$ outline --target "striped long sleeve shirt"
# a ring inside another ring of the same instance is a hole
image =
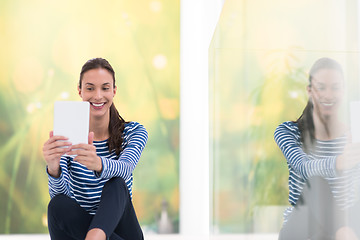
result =
[[[289,202],[292,207],[288,208],[284,213],[285,221],[298,201],[305,183],[307,179],[313,176],[320,176],[327,180],[335,200],[340,208],[344,209],[351,206],[356,202],[358,197],[357,190],[359,186],[360,178],[360,166],[350,169],[338,174],[336,170],[336,157],[342,154],[345,145],[347,141],[346,136],[326,141],[315,140],[314,146],[308,154],[304,152],[300,138],[300,132],[297,123],[288,121],[279,125],[275,131],[274,136],[275,141],[281,150],[287,161],[289,172]]]
[[[95,214],[99,204],[103,186],[110,179],[114,177],[120,177],[124,179],[127,185],[131,197],[132,195],[132,189],[133,177],[132,173],[138,162],[142,152],[146,144],[148,136],[146,129],[140,124],[136,122],[131,122],[126,124],[123,133],[122,151],[117,156],[114,150],[110,153],[107,144],[107,140],[101,141],[94,141],[93,143],[96,148],[96,153],[101,159],[103,168],[101,174],[88,169],[83,165],[73,160],[72,156],[62,156],[60,161],[61,173],[59,179],[48,175],[48,181],[49,193],[51,198],[59,194],[64,194],[77,201],[78,204],[91,214]]]

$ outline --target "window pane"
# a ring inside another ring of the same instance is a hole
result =
[[[312,64],[320,57],[330,57],[336,59],[343,66],[348,88],[345,105],[351,100],[357,100],[359,91],[358,74],[359,57],[357,51],[357,1],[303,1],[299,2],[280,0],[273,2],[263,0],[247,1],[230,0],[225,2],[221,16],[209,50],[210,86],[210,147],[212,183],[212,219],[211,224],[213,232],[230,233],[247,233],[258,232],[277,233],[281,227],[283,219],[283,212],[288,205],[288,171],[286,161],[273,139],[274,130],[281,122],[296,120],[301,114],[308,99],[306,88],[308,81],[308,72]]]

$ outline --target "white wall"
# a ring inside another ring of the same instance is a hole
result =
[[[180,121],[180,233],[192,235],[208,235],[210,223],[209,212],[210,208],[209,181],[209,117],[208,86],[208,50],[213,33],[223,5],[223,0],[181,0],[180,7]]]

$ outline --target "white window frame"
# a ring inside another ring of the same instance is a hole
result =
[[[180,230],[180,234],[185,235],[210,235],[210,201],[209,156],[209,128],[208,65],[208,51],[212,37],[225,0],[181,0],[180,3],[180,164]]]

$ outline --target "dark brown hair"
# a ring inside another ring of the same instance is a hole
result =
[[[121,117],[113,102],[110,108],[110,118],[108,130],[109,134],[108,144],[109,152],[114,150],[118,156],[122,150],[121,146],[123,141],[123,133],[126,121]],[[101,58],[94,58],[87,61],[83,66],[81,70],[79,82],[79,88],[81,89],[82,80],[84,73],[90,70],[100,68],[105,69],[112,75],[113,79],[113,86],[115,89],[115,73],[112,67],[109,62],[105,59]]]
[[[315,140],[315,128],[313,118],[313,104],[310,98],[302,114],[295,122],[298,123],[298,127],[300,132],[301,141],[303,145],[304,151],[305,149],[306,153],[313,144]],[[311,87],[313,77],[315,73],[322,69],[333,69],[339,71],[343,76],[343,71],[341,65],[336,61],[330,58],[319,58],[313,65],[310,70],[309,75],[309,87]]]

